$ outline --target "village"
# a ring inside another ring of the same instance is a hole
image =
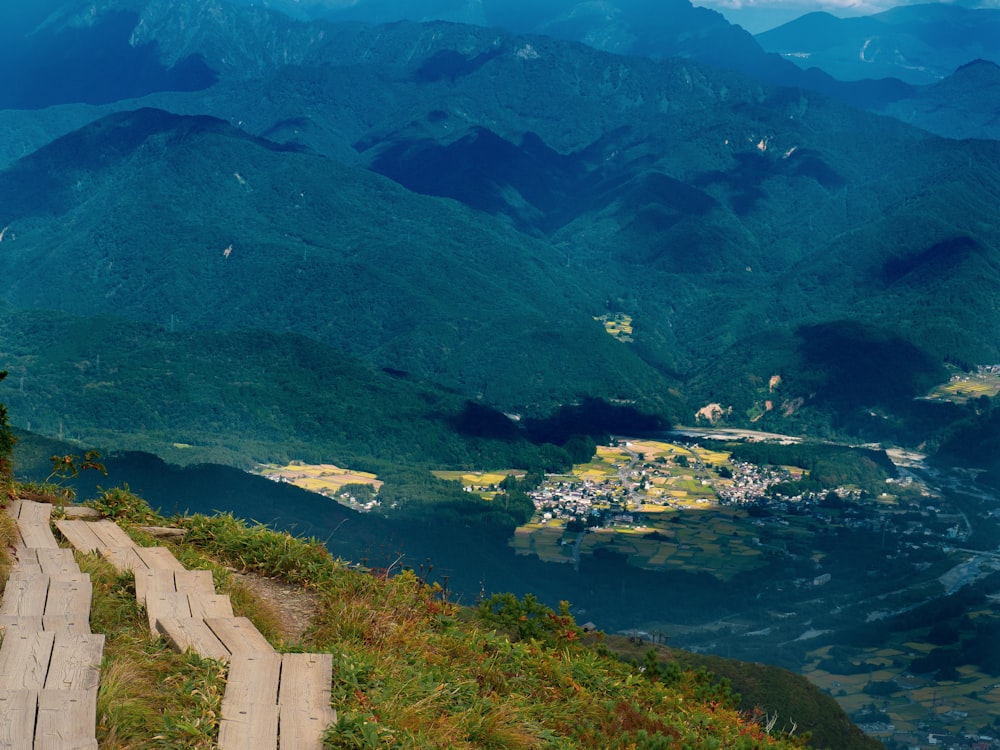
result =
[[[577,468],[573,476],[555,475],[531,493],[542,526],[554,521],[592,528],[629,529],[640,528],[666,510],[732,506],[738,508],[767,507],[786,512],[790,506],[802,510],[820,505],[830,492],[808,492],[787,497],[768,492],[776,485],[801,480],[805,470],[792,466],[764,466],[732,459],[725,453],[708,449],[696,443],[664,443],[621,439],[609,446],[599,446],[594,462]],[[844,487],[833,490],[840,499],[858,499],[859,490]],[[906,477],[901,485],[911,485],[913,477]]]
[[[986,732],[986,723],[1000,705],[997,677],[971,666],[961,666],[957,682],[940,681],[931,674],[913,675],[909,666],[936,648],[919,629],[902,633],[880,648],[854,649],[850,658],[837,657],[839,646],[824,645],[813,619],[821,615],[879,620],[893,616],[875,579],[857,577],[877,568],[915,571],[925,586],[928,581],[948,592],[961,590],[1000,568],[1000,552],[975,554],[965,549],[974,533],[996,525],[998,511],[974,514],[959,505],[915,455],[893,456],[898,473],[864,489],[849,485],[807,491],[809,473],[801,467],[741,461],[716,440],[677,435],[663,441],[620,437],[598,448],[592,460],[563,474],[550,475],[529,493],[536,511],[532,520],[516,529],[508,542],[516,553],[585,571],[587,562],[616,556],[630,567],[656,572],[710,575],[726,585],[752,580],[761,593],[784,607],[771,626],[752,619],[706,639],[665,623],[647,623],[650,632],[670,632],[674,644],[692,650],[721,648],[726,639],[744,649],[750,640],[767,649],[806,639],[798,659],[807,677],[835,698],[867,732],[882,739],[889,747],[1000,750],[999,732]],[[285,466],[260,467],[259,472],[276,481],[290,482],[365,513],[379,508],[378,477],[329,465],[310,466],[295,462]],[[491,503],[508,475],[523,479],[524,471],[435,471],[437,478],[460,482],[466,491]],[[853,561],[861,549],[853,547],[845,558],[832,540],[864,538],[877,540],[866,561]],[[988,608],[972,615],[984,628],[994,621]],[[908,608],[911,595],[893,592]],[[872,695],[873,686],[885,695]]]
[[[631,565],[651,570],[709,572],[722,580],[767,569],[768,560],[785,559],[800,568],[809,561],[815,572],[771,585],[784,589],[789,608],[783,627],[732,631],[731,638],[782,641],[780,634],[794,622],[811,623],[809,611],[846,611],[857,605],[840,558],[819,551],[814,542],[822,537],[890,539],[881,558],[885,565],[924,571],[948,592],[957,591],[1000,569],[1000,557],[995,552],[972,556],[963,548],[975,531],[971,515],[927,483],[919,461],[905,461],[877,492],[846,486],[786,495],[780,491],[806,476],[802,467],[753,464],[693,442],[657,442],[619,438],[614,444],[600,447],[592,463],[576,467],[571,475],[552,476],[531,493],[537,511],[533,522],[518,529],[510,544],[521,554],[537,555],[540,559],[580,566],[581,557],[605,551],[623,555]],[[866,731],[895,748],[964,748],[1000,750],[1000,732],[985,731],[1000,694],[988,672],[963,666],[952,683],[910,673],[907,665],[934,650],[916,631],[898,635],[891,648],[858,650],[853,658],[834,668],[828,645],[805,651],[808,677],[837,699]],[[797,640],[813,638],[824,632],[807,626]],[[874,608],[867,615],[876,620],[894,614]],[[884,686],[886,697],[879,699],[870,694],[874,686]],[[993,618],[986,609],[977,619],[985,626]],[[985,513],[984,524],[995,517]]]

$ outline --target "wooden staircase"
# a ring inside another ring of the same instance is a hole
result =
[[[81,552],[98,552],[120,570],[134,573],[137,599],[146,607],[151,633],[162,636],[179,651],[190,649],[204,657],[226,661],[230,665],[221,713],[219,744],[220,750],[321,750],[324,730],[337,719],[329,701],[333,658],[328,654],[278,654],[248,618],[234,616],[229,596],[215,592],[211,571],[187,571],[167,547],[141,547],[111,520],[57,520],[55,524],[63,536]],[[17,559],[0,606],[0,626],[5,632],[0,657],[0,750],[96,750],[96,699],[104,636],[89,633],[89,613],[92,593],[89,577],[79,571],[71,550],[59,548],[50,526],[51,505],[17,500],[8,511],[17,519],[22,543],[17,546]]]
[[[90,633],[89,620],[92,591],[89,577],[81,572],[70,549],[60,549],[50,528],[51,505],[17,500],[7,510],[16,520],[20,538],[14,549],[16,559],[0,605],[0,626],[4,631],[0,663],[0,748],[34,750],[96,750],[96,700],[105,635]]]

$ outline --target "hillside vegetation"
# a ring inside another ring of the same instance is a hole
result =
[[[689,422],[705,404],[719,403],[727,423],[911,442],[924,440],[925,426],[949,419],[912,412],[911,404],[941,377],[945,360],[966,367],[997,360],[997,317],[984,290],[1000,283],[993,207],[1000,194],[996,143],[946,141],[803,91],[780,90],[687,60],[626,58],[561,41],[455,24],[310,24],[224,4],[212,15],[199,6],[190,29],[177,28],[157,3],[141,4],[142,43],[158,43],[165,69],[198,54],[218,77],[199,91],[157,91],[99,106],[62,104],[32,118],[4,113],[20,142],[65,133],[0,172],[0,193],[5,209],[0,295],[13,312],[57,309],[81,319],[75,334],[94,360],[106,342],[88,340],[93,317],[112,316],[173,333],[261,331],[261,341],[295,334],[344,355],[443,386],[492,408],[539,417],[587,397],[627,403],[671,421]],[[599,318],[625,315],[632,321],[630,341],[608,335]],[[272,386],[267,396],[279,413],[294,412],[296,397]],[[223,397],[219,423],[240,424],[242,405]],[[271,431],[306,443],[293,422],[277,417]],[[302,381],[325,382],[315,363],[301,363]],[[172,442],[217,443],[210,429]],[[354,425],[338,416],[332,433],[353,434]],[[176,419],[203,426],[200,414],[187,410]],[[3,365],[32,382],[23,361]],[[370,453],[363,428],[355,453]],[[782,386],[772,393],[766,385],[777,374]]]
[[[805,747],[805,739],[785,737],[737,710],[737,698],[706,673],[678,668],[643,670],[614,658],[600,644],[582,643],[583,633],[565,611],[553,612],[530,597],[494,596],[470,611],[451,603],[441,586],[425,584],[413,571],[351,570],[344,562],[333,559],[321,543],[242,524],[231,516],[172,518],[186,534],[176,553],[187,567],[211,569],[242,614],[251,616],[279,649],[331,652],[334,656],[333,701],[339,716],[324,738],[326,747],[383,748],[437,747],[500,748],[562,747],[643,748],[675,747],[780,748]],[[179,656],[148,640],[146,621],[135,601],[131,577],[118,575],[105,561],[82,555],[81,562],[94,581],[93,625],[107,636],[98,705],[98,738],[103,748],[144,748],[153,736],[173,747],[212,748],[218,729],[218,707],[224,687],[225,665],[187,655]],[[279,579],[312,593],[317,605],[302,641],[284,642],[278,622],[281,615],[234,582],[226,566]],[[167,523],[125,488],[102,492],[91,504],[143,540],[142,525]],[[58,487],[24,487],[13,482],[8,469],[12,439],[4,413],[0,415],[3,504],[25,492],[37,498]],[[4,513],[0,533],[12,525]]]

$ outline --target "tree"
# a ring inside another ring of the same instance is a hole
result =
[[[12,465],[12,455],[14,447],[16,443],[16,439],[9,425],[7,410],[4,404],[0,403],[0,482],[5,482],[10,480],[13,474]],[[5,371],[0,371],[0,381],[6,378],[8,373]]]

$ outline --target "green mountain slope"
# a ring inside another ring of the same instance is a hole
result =
[[[515,431],[474,434],[466,417],[470,404],[464,397],[410,377],[387,373],[301,336],[257,331],[216,333],[180,331],[107,318],[79,319],[60,314],[29,312],[2,316],[3,366],[11,375],[2,388],[18,423],[45,434],[60,434],[88,446],[149,451],[182,463],[213,461],[247,466],[248,461],[339,461],[352,464],[383,465],[393,461],[408,464],[526,466],[539,461],[534,447]]]
[[[1000,108],[997,103],[1000,98],[1000,65],[990,61],[978,59],[964,65],[946,78],[934,84],[917,88],[911,96],[878,109],[885,114],[943,136],[953,138],[975,138],[1000,140]]]
[[[154,109],[109,117],[60,140],[0,174],[0,193],[12,227],[2,254],[2,297],[17,308],[58,309],[84,316],[113,314],[174,329],[251,329],[298,333],[397,370],[415,372],[508,407],[544,406],[587,393],[612,397],[645,393],[654,398],[665,381],[629,349],[607,335],[593,317],[604,309],[600,284],[585,286],[569,271],[548,260],[549,249],[454,203],[420,198],[373,174],[260,141],[209,118],[179,118]]]
[[[994,143],[951,143],[800,91],[775,90],[683,60],[626,59],[574,44],[453,24],[396,24],[380,27],[282,23],[278,47],[301,41],[285,66],[253,47],[267,38],[263,16],[231,12],[189,31],[153,21],[146,31],[163,47],[166,62],[196,53],[216,62],[227,34],[242,33],[230,65],[206,92],[156,95],[185,109],[222,114],[254,136],[209,119],[182,119],[151,111],[112,116],[20,161],[0,176],[0,191],[11,208],[11,250],[4,253],[5,297],[13,306],[60,307],[84,315],[112,312],[164,326],[294,331],[388,367],[417,373],[502,407],[540,411],[585,394],[634,400],[687,422],[708,401],[733,407],[733,421],[761,418],[772,429],[791,425],[760,384],[782,375],[780,400],[813,422],[828,423],[840,404],[832,363],[812,357],[799,331],[865,330],[841,340],[848,352],[871,351],[865,341],[894,342],[885,351],[911,351],[920,377],[896,376],[873,355],[870,368],[849,371],[858,389],[846,399],[852,410],[880,413],[916,395],[945,359],[969,364],[996,360],[998,318],[988,302],[996,281],[998,157]],[[634,320],[632,342],[614,341],[591,319],[604,313],[625,313]],[[430,200],[340,162],[369,166]]]

